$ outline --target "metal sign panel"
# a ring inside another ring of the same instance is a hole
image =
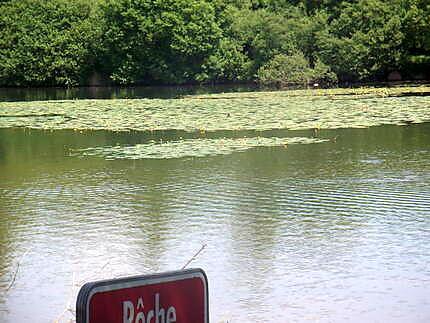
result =
[[[206,275],[202,269],[187,269],[187,270],[109,280],[87,283],[81,289],[78,295],[76,306],[76,323],[171,323],[175,322],[190,323],[209,323],[208,298],[208,283]]]

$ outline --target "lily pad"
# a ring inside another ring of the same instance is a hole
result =
[[[148,131],[176,129],[190,132],[201,131],[234,130],[254,130],[261,131],[273,129],[299,130],[316,128],[325,129],[367,127],[385,124],[405,124],[430,121],[430,96],[392,96],[403,92],[405,88],[393,89],[365,88],[363,89],[352,89],[314,90],[220,94],[187,97],[179,99],[135,99],[47,101],[27,102],[0,102],[0,128],[19,127],[54,130],[59,129],[69,129],[84,130],[99,129],[115,131]],[[422,93],[430,91],[430,87],[409,88],[408,93]]]
[[[246,138],[190,139],[170,141],[166,142],[158,141],[152,141],[148,143],[125,146],[112,146],[88,148],[73,151],[72,156],[92,156],[101,157],[109,160],[118,159],[166,159],[188,157],[200,157],[231,154],[230,153],[247,150],[256,147],[265,147],[282,146],[286,147],[290,144],[304,144],[319,143],[328,141],[327,139],[323,139],[300,137],[292,137],[284,138],[272,137],[268,138],[264,137],[253,137],[251,138]]]

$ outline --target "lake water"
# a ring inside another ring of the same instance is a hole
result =
[[[76,290],[83,281],[180,269],[203,244],[207,246],[188,267],[203,267],[209,278],[210,315],[213,322],[430,322],[430,122],[405,126],[385,125],[361,129],[306,130],[270,130],[259,132],[259,136],[278,137],[296,136],[326,138],[327,142],[271,147],[257,147],[220,156],[190,157],[162,159],[113,159],[69,153],[87,148],[145,143],[155,139],[173,140],[190,134],[179,131],[142,131],[120,132],[105,131],[39,130],[20,128],[0,128],[0,322],[52,322],[59,318],[65,322],[74,316],[66,308],[74,308]],[[224,137],[233,135],[228,131],[215,131],[201,136]],[[241,131],[240,136],[253,137],[253,131]]]
[[[150,87],[146,86],[122,87],[113,86],[111,87],[86,87],[64,88],[0,88],[0,101],[26,101],[49,100],[97,99],[154,98],[173,98],[185,95],[198,94],[236,92],[253,91],[258,89],[256,85],[252,84],[225,84],[227,85],[199,86],[194,85],[184,86],[156,86]]]

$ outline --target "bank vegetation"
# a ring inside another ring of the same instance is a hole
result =
[[[0,0],[0,86],[64,86],[116,84],[120,85],[141,84],[178,84],[201,83],[252,82],[273,86],[304,85],[312,84],[331,85],[340,82],[360,82],[430,78],[430,3],[425,0],[367,0],[347,1],[325,0],[65,0]]]

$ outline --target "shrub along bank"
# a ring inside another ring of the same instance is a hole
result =
[[[237,82],[254,81],[269,85],[300,85],[312,83],[332,84],[338,81],[358,82],[405,78],[410,79],[430,78],[430,4],[425,0],[368,0],[346,1],[324,0],[96,0],[0,0],[0,86],[65,86],[84,85],[96,78],[117,84],[171,84]]]

